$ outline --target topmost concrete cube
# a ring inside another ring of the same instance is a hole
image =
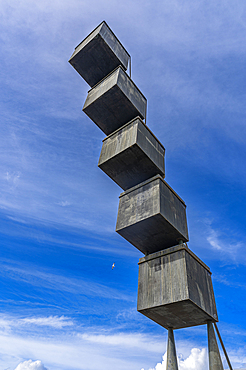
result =
[[[83,78],[92,88],[95,85],[105,77],[117,67],[121,65],[124,70],[128,70],[127,69],[130,56],[105,21],[103,21],[100,25],[93,30],[76,48],[69,61],[69,62]]]

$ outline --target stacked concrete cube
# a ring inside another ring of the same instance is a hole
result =
[[[120,65],[90,90],[89,90],[87,98],[84,105],[83,110],[98,126],[106,135],[109,135],[124,125],[135,117],[139,116],[143,119],[145,118],[147,101],[146,99]]]
[[[158,174],[164,177],[165,173],[165,165],[164,158],[165,150],[163,146],[139,117],[136,117],[125,125],[120,128],[103,140],[103,145],[98,165],[102,170],[124,190],[131,188],[141,183]]]
[[[116,68],[120,66],[125,70],[127,69],[130,56],[122,45],[105,22],[103,22],[94,30],[76,47],[74,52],[69,60],[70,63],[83,78],[91,87],[95,85]]]
[[[139,264],[138,299],[138,311],[167,329],[170,328],[176,329],[205,324],[208,321],[217,321],[218,318],[215,303],[210,270],[184,243],[171,248],[154,253],[140,259]]]
[[[186,206],[184,202],[164,180],[159,174],[134,187],[126,191],[120,195],[120,199],[116,231],[137,248],[145,254],[153,253],[174,246],[179,240],[184,241],[188,241],[188,235],[186,215]]]
[[[208,320],[214,322],[218,321],[211,279],[211,273],[208,267],[187,248],[188,234],[185,203],[165,181],[164,147],[146,125],[146,112],[147,100],[126,72],[130,56],[106,23],[102,22],[89,36],[78,45],[69,61],[82,77],[87,81],[91,88],[84,104],[83,110],[91,119],[107,136],[104,140],[98,166],[125,191],[120,196],[116,231],[144,254],[139,263],[138,311],[166,328],[180,328],[203,324]]]

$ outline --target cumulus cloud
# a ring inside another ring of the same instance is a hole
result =
[[[201,350],[197,348],[193,348],[188,358],[184,359],[182,354],[181,353],[178,357],[178,366],[180,370],[207,370],[208,365],[207,356],[207,352],[205,348],[201,349]],[[166,370],[167,353],[165,353],[163,357],[163,359],[161,363],[157,363],[157,364],[154,368],[148,369],[151,370]],[[143,370],[145,369],[140,369]]]
[[[152,368],[148,370],[166,370],[166,369],[167,353],[165,353],[163,357],[163,359],[161,363],[156,363],[158,364],[154,367],[156,368]],[[140,369],[143,370],[145,369]]]
[[[201,349],[201,350],[197,348],[193,348],[190,355],[187,359],[183,359],[183,357],[179,355],[179,369],[182,370],[207,370],[207,352],[205,348]]]
[[[22,362],[14,369],[17,370],[48,370],[42,363],[40,360],[35,361],[29,360],[27,361]]]

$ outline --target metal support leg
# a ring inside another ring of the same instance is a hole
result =
[[[209,321],[207,324],[208,336],[208,341],[209,361],[209,370],[223,370],[222,360],[221,359],[219,350],[215,334],[213,326],[212,321]]]
[[[167,355],[167,365],[166,370],[178,370],[177,358],[176,353],[175,343],[174,338],[173,329],[169,328],[168,331],[168,336]]]
[[[216,323],[214,323],[215,328],[221,344],[225,356],[230,370],[233,370],[227,353],[224,345],[220,334]]]

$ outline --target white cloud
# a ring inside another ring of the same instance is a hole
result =
[[[163,345],[158,339],[154,338],[150,341],[148,336],[141,334],[127,334],[122,333],[113,335],[91,334],[85,334],[79,335],[83,340],[97,344],[100,344],[114,346],[118,346],[130,348],[136,348],[151,352],[157,352],[162,350]]]
[[[73,325],[73,321],[63,316],[60,317],[56,316],[48,316],[50,317],[28,318],[20,319],[19,322],[21,324],[30,324],[38,326],[47,326],[52,327],[57,329],[61,329],[66,326],[71,326]]]
[[[207,370],[208,364],[207,356],[207,352],[205,348],[201,349],[201,350],[197,348],[193,348],[188,358],[184,359],[182,354],[181,353],[178,357],[178,364],[179,370]],[[165,353],[163,357],[163,359],[161,363],[157,363],[157,365],[152,369],[148,369],[151,370],[166,370],[167,353]]]
[[[59,201],[61,202],[57,203],[63,207],[65,207],[70,205],[72,204],[68,201]]]
[[[6,172],[5,176],[4,177],[4,178],[9,184],[11,188],[12,189],[17,187],[21,174],[19,171],[15,171],[13,172]]]
[[[185,359],[182,358],[184,357],[179,357],[178,361],[179,363],[179,369],[182,370],[207,370],[208,364],[207,356],[207,352],[205,348],[201,349],[201,350],[197,348],[193,348],[189,357]]]
[[[62,315],[63,316],[34,317],[20,318],[16,318],[12,316],[8,316],[0,315],[0,332],[2,333],[9,334],[13,331],[17,329],[24,330],[23,328],[27,329],[31,328],[37,330],[37,327],[47,327],[55,329],[62,329],[66,327],[74,325],[73,321],[69,318]]]
[[[163,357],[163,359],[161,363],[157,363],[157,364],[154,369],[148,369],[151,370],[166,370],[166,369],[167,353],[165,353]]]
[[[121,334],[118,335],[118,345],[107,344],[107,340],[103,343],[95,341],[91,342],[82,338],[74,333],[70,335],[63,335],[50,338],[40,338],[41,331],[37,331],[36,336],[33,335],[29,337],[23,332],[21,336],[12,335],[0,335],[0,346],[1,350],[0,363],[0,369],[8,367],[17,370],[45,370],[41,368],[21,367],[15,369],[16,364],[21,362],[25,358],[39,358],[49,369],[56,370],[86,370],[104,369],[111,370],[115,369],[116,365],[118,370],[133,369],[139,369],[143,363],[142,353],[144,347],[145,355],[144,363],[148,362],[152,363],[163,346],[163,338],[153,338],[147,335],[137,336],[138,346],[131,346],[131,342],[136,343],[136,334],[128,335],[128,343],[127,348],[124,334],[122,340],[120,338]],[[7,360],[3,361],[3,354]],[[90,327],[85,331],[91,331]],[[150,347],[149,351],[148,343]]]
[[[114,370],[117,363],[117,369],[122,370],[130,369],[161,370],[166,370],[166,353],[163,357],[163,360],[159,363],[156,362],[166,345],[163,335],[159,336],[155,336],[152,334],[134,333],[129,333],[119,332],[113,335],[112,332],[118,328],[81,328],[74,326],[71,331],[66,333],[54,333],[52,330],[44,335],[42,328],[38,327],[29,335],[25,332],[26,326],[19,327],[21,331],[18,336],[14,332],[14,328],[12,325],[12,332],[0,333],[0,346],[1,350],[0,363],[0,368],[7,369],[6,368],[18,370],[45,370],[41,368],[25,368],[20,367],[15,369],[16,365],[26,359],[41,359],[47,368],[51,370],[90,370],[101,369]],[[178,356],[179,370],[207,370],[207,353],[205,349],[199,349],[193,344],[187,340],[176,342],[179,352],[183,354]],[[230,352],[230,356],[232,363],[239,367],[245,363],[245,349],[241,347],[241,352],[236,353]],[[17,318],[15,322],[21,322]],[[190,352],[189,348],[193,348]],[[156,364],[154,368],[152,364]]]
[[[35,361],[29,360],[27,361],[22,362],[14,369],[17,370],[47,370],[47,367],[46,369],[40,360]]]
[[[209,221],[205,221],[207,227],[206,232],[208,236],[206,238],[209,244],[216,253],[216,254],[218,258],[218,252],[220,255],[222,259],[226,258],[230,257],[230,261],[240,261],[240,263],[244,263],[245,261],[244,255],[242,253],[242,248],[244,247],[244,243],[240,241],[235,242],[231,237],[228,241],[228,235],[226,234],[233,235],[236,233],[232,230],[230,230],[230,233],[225,234],[222,229],[221,231],[211,226],[212,223]]]
[[[219,241],[218,237],[218,233],[214,230],[211,229],[210,232],[210,234],[207,238],[207,240],[212,247],[217,250],[221,250],[222,249],[221,244]]]

